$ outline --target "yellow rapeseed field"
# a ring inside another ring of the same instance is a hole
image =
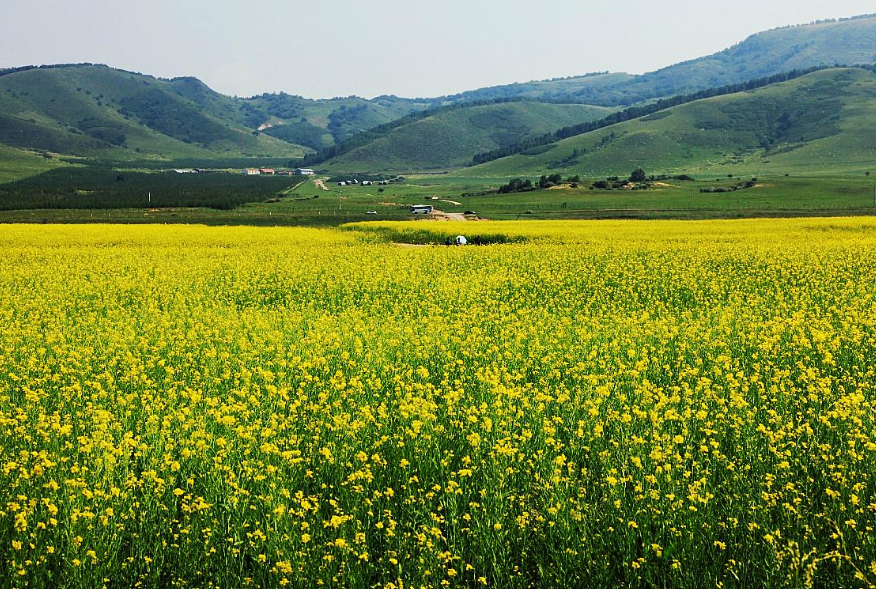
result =
[[[5,226],[0,235],[0,588],[243,587],[801,587],[875,587],[876,564],[876,220],[861,219],[779,221],[408,224],[369,224],[333,230],[143,226]],[[403,248],[388,242],[431,234],[439,241],[456,233],[504,236],[510,243],[489,246]]]

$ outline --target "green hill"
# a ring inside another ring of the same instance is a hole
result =
[[[128,161],[144,159],[211,159],[217,157],[298,157],[308,150],[317,150],[348,138],[362,131],[428,107],[431,102],[385,97],[368,100],[354,97],[328,100],[311,100],[285,94],[265,95],[245,100],[219,94],[195,78],[160,79],[99,65],[82,64],[0,70],[0,143],[14,148],[90,158]]]
[[[102,66],[70,66],[31,69],[0,75],[0,142],[11,147],[92,158],[127,160],[147,159],[204,158],[223,156],[283,157],[303,153],[303,148],[274,138],[254,135],[249,129],[218,117],[172,90],[169,82]]]
[[[337,170],[425,170],[454,168],[468,163],[473,155],[502,149],[518,141],[598,118],[607,112],[591,105],[616,108],[738,83],[813,66],[876,63],[876,17],[872,16],[774,30],[754,35],[725,51],[639,76],[607,73],[492,87],[434,99],[406,99],[387,95],[368,100],[356,97],[316,100],[285,94],[267,94],[245,99],[223,96],[195,78],[162,79],[91,64],[0,69],[0,175],[19,178],[23,171],[54,166],[48,155],[102,162],[143,162],[275,159],[287,160],[315,152]],[[728,129],[729,146],[709,145],[716,152],[707,158],[729,168],[741,157],[750,165],[751,144]],[[775,165],[791,165],[793,159],[806,156],[806,143],[821,149],[829,138],[812,138],[803,134],[783,156],[769,142],[760,146]],[[656,136],[648,140],[665,148],[654,161],[668,166],[674,161],[702,159],[697,138],[686,152],[666,137]],[[607,168],[612,144],[624,142],[606,137],[605,144],[587,151],[594,170]],[[656,155],[658,148],[645,145],[625,154],[627,161],[647,152]],[[539,163],[569,168],[572,153],[567,158],[544,160]],[[800,105],[817,108],[804,98]],[[785,145],[786,137],[780,136],[777,144]]]
[[[705,89],[738,83],[796,69],[804,69],[815,66],[870,64],[876,62],[876,17],[868,16],[854,19],[778,29],[757,34],[728,49],[709,56],[677,64],[636,78],[616,88],[599,101],[589,94],[577,94],[582,98],[589,98],[593,103],[630,104],[654,98],[689,93]]]
[[[361,132],[399,119],[411,113],[426,110],[435,104],[429,100],[412,100],[389,96],[380,97],[370,100],[354,97],[320,100],[312,100],[281,93],[259,96],[243,101],[243,107],[246,111],[251,125],[255,128],[266,123],[273,126],[264,130],[266,134],[305,145],[316,150],[342,142]]]
[[[634,75],[623,73],[600,72],[578,76],[493,86],[465,92],[441,98],[441,102],[446,104],[460,102],[477,102],[500,99],[525,98],[536,100],[555,100],[560,101],[583,100],[589,96],[599,100],[602,96],[611,94],[615,88],[621,87],[637,79]]]
[[[445,101],[469,100],[473,101],[522,96],[533,98],[543,98],[611,106],[625,106],[649,100],[694,92],[770,76],[796,69],[805,69],[816,66],[853,65],[876,63],[876,15],[771,30],[753,35],[737,45],[712,55],[677,64],[643,75],[603,74],[485,88],[447,97]]]
[[[548,172],[576,173],[592,178],[627,174],[639,165],[653,173],[768,173],[854,171],[876,168],[876,74],[866,70],[838,68],[825,70],[757,90],[697,101],[564,140],[558,143],[468,169],[466,175],[498,177],[535,176]]]
[[[545,133],[563,126],[601,119],[612,111],[606,108],[581,105],[556,104],[527,101],[512,102],[444,109],[382,133],[368,143],[327,162],[323,166],[336,171],[404,171],[445,169],[463,166],[469,162],[476,153],[509,145],[528,137]]]

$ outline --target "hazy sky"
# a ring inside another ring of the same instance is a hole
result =
[[[273,0],[247,2],[224,0],[0,0],[0,67],[54,63],[93,62],[164,77],[196,76],[222,93],[245,96],[278,90],[311,97],[392,94],[403,96],[435,96],[497,84],[565,76],[605,70],[639,73],[720,50],[756,32],[778,26],[876,11],[873,0],[736,0],[732,1],[674,0],[314,0],[310,2]]]

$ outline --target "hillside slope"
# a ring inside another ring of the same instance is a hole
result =
[[[0,184],[25,178],[65,165],[56,158],[45,157],[3,145],[0,145]]]
[[[611,95],[616,89],[636,80],[637,76],[623,73],[602,72],[564,78],[516,83],[488,87],[439,98],[442,103],[449,104],[459,102],[476,102],[500,99],[525,98],[536,100],[549,100],[566,101],[572,99],[583,101],[589,96],[598,101],[605,95]]]
[[[233,120],[224,119],[175,92],[167,81],[101,66],[71,66],[31,69],[0,76],[0,143],[11,147],[86,157],[128,160],[159,158],[238,156],[283,157],[303,153],[303,148],[271,137],[257,136]]]
[[[562,126],[600,119],[610,113],[607,108],[521,101],[457,108],[439,111],[426,117],[390,130],[369,143],[327,162],[324,166],[337,171],[400,171],[447,169],[466,165],[477,152],[508,145],[530,136],[546,133]]]
[[[738,83],[796,69],[804,69],[815,66],[870,64],[876,62],[876,16],[850,20],[778,29],[757,34],[726,50],[709,56],[674,65],[636,78],[614,89],[616,96],[608,102],[629,104],[652,98],[693,92],[704,89]]]
[[[493,87],[463,93],[444,98],[449,101],[467,100],[472,101],[522,96],[539,99],[546,98],[610,106],[625,106],[648,100],[693,92],[747,81],[793,70],[819,66],[876,64],[876,16],[863,16],[851,19],[777,29],[753,35],[735,46],[714,54],[663,68],[643,75],[607,74]]]
[[[562,141],[527,155],[517,155],[465,170],[466,175],[497,176],[535,176],[551,171],[573,172],[592,177],[627,174],[639,165],[654,173],[769,173],[804,171],[863,170],[876,166],[876,74],[865,70],[838,68],[821,71],[797,79],[756,90],[694,102]]]
[[[415,112],[426,110],[435,104],[429,100],[413,100],[389,96],[379,97],[369,100],[357,97],[352,97],[323,100],[313,100],[281,93],[262,95],[241,101],[249,125],[254,128],[266,124],[271,126],[263,131],[269,135],[317,150],[340,143],[361,132],[398,119]]]
[[[221,95],[196,78],[188,77],[165,80],[99,65],[81,64],[0,71],[0,143],[14,148],[96,158],[131,160],[150,158],[277,157],[298,157],[308,150],[317,150],[344,140],[362,131],[429,107],[433,102],[384,97],[368,100],[355,97],[325,100],[312,100],[281,93],[242,99]]]

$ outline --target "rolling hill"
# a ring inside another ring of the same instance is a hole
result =
[[[340,98],[325,100],[313,100],[281,93],[257,96],[242,101],[242,108],[247,114],[249,124],[254,128],[263,125],[272,125],[264,130],[265,134],[306,146],[316,151],[342,142],[363,131],[394,121],[412,113],[426,110],[435,106],[431,100],[412,100],[389,96],[378,97],[371,100],[355,97]]]
[[[463,174],[478,176],[536,176],[548,172],[576,173],[592,178],[627,174],[639,165],[653,173],[764,173],[858,171],[876,168],[876,74],[865,69],[833,68],[756,90],[697,101],[578,136],[522,154],[466,169]]]
[[[319,151],[316,160],[338,170],[422,170],[454,168],[466,164],[474,154],[500,149],[526,138],[599,118],[609,110],[765,77],[811,66],[876,63],[876,15],[769,31],[752,36],[725,51],[642,75],[605,73],[492,87],[440,98],[408,99],[387,95],[368,100],[356,97],[316,100],[280,93],[243,99],[221,95],[194,77],[167,80],[92,64],[0,69],[0,172],[7,177],[20,177],[23,170],[38,170],[57,165],[57,156],[101,162],[256,159],[292,159]],[[678,147],[657,136],[654,141],[667,143],[662,162],[678,160]],[[746,141],[717,150],[726,161],[725,152],[750,149]],[[600,148],[607,158],[612,150]],[[806,153],[795,147],[794,156]],[[729,131],[731,143],[738,134]],[[554,159],[540,164],[565,162]]]
[[[326,162],[321,166],[336,171],[404,171],[445,169],[463,166],[469,162],[476,153],[514,143],[528,137],[548,132],[562,126],[600,119],[610,113],[611,109],[581,105],[571,105],[523,101],[440,109],[422,117],[413,117],[413,121],[377,134],[371,141]]]
[[[198,79],[189,77],[166,80],[98,65],[82,64],[0,71],[0,144],[16,149],[89,158],[127,161],[153,159],[198,159],[262,157],[279,158],[297,157],[345,139],[361,131],[428,107],[429,103],[388,97],[371,100],[352,98],[329,100],[310,100],[284,94],[258,96],[250,99],[232,98],[215,92]]]
[[[0,143],[15,148],[92,158],[125,160],[223,157],[228,156],[283,157],[303,154],[304,148],[268,136],[256,135],[232,118],[223,117],[220,108],[204,108],[174,91],[168,81],[100,66],[71,66],[28,69],[0,75]]]
[[[819,66],[876,64],[876,15],[865,15],[860,17],[778,29],[755,34],[735,46],[708,56],[673,65],[644,75],[611,74],[591,75],[539,82],[491,87],[446,97],[445,101],[454,102],[462,100],[474,101],[522,96],[537,99],[549,99],[609,106],[626,106],[653,99],[691,93],[701,90],[743,82],[792,70]]]

